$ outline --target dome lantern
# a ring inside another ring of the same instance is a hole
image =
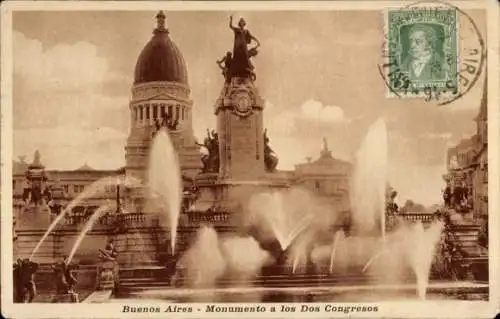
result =
[[[166,17],[163,11],[159,11],[157,15],[156,14],[157,23],[157,27],[154,31],[154,34],[159,33],[167,33],[169,32],[167,28],[165,28],[165,21]]]
[[[141,84],[151,82],[174,82],[188,86],[187,68],[183,57],[180,51],[173,41],[169,38],[169,31],[165,26],[166,17],[162,10],[156,15],[157,25],[153,32],[153,37],[145,46],[138,58],[135,69],[134,80],[134,84]]]

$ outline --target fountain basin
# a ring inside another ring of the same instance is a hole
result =
[[[418,300],[416,284],[399,284],[393,285],[315,286],[297,288],[293,287],[244,287],[201,289],[179,289],[175,288],[165,289],[152,289],[131,293],[127,296],[121,296],[118,300],[123,299],[123,302],[128,302],[129,298],[143,300],[168,300],[174,302],[272,302],[325,302],[329,301],[344,302],[351,302],[370,301],[375,302],[401,300]],[[486,283],[468,282],[434,282],[427,287],[427,300],[434,300],[448,299],[462,300],[474,299],[487,300],[489,287]]]

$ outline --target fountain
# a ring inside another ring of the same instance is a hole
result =
[[[96,181],[91,184],[79,195],[66,206],[52,222],[43,235],[33,250],[29,258],[32,259],[48,236],[55,228],[66,215],[69,212],[75,207],[87,199],[99,194],[105,191],[105,186],[128,185],[135,185],[139,183],[138,179],[130,178],[122,179],[118,179],[115,177],[106,177]]]
[[[182,285],[189,287],[213,287],[219,277],[223,275],[226,268],[226,262],[219,247],[219,240],[217,234],[213,228],[201,227],[198,232],[194,244],[183,254],[178,263],[176,273],[174,276],[173,282],[180,280]]]
[[[103,213],[106,213],[113,209],[112,205],[104,205],[100,207],[91,215],[91,216],[87,222],[77,238],[67,259],[67,263],[70,264],[78,248],[88,232],[92,227],[97,220],[101,217]]]
[[[148,184],[151,197],[158,200],[159,204],[159,209],[168,215],[168,224],[170,229],[171,243],[171,250],[174,255],[175,249],[178,220],[181,207],[182,197],[182,183],[177,153],[168,134],[165,130],[160,130],[155,136],[151,147],[148,174]]]
[[[425,300],[427,288],[429,281],[430,270],[437,246],[440,239],[443,228],[443,224],[439,221],[434,223],[425,231],[421,222],[414,225],[413,232],[412,245],[409,247],[405,247],[405,250],[408,255],[410,265],[416,276],[417,282],[417,292],[420,299]]]
[[[264,264],[269,263],[272,258],[270,254],[262,249],[257,241],[252,237],[231,237],[223,239],[221,245],[221,249],[224,257],[227,263],[227,267],[231,274],[241,277],[238,279],[245,279],[258,273]]]
[[[436,248],[439,242],[443,228],[443,224],[440,221],[432,223],[428,229],[424,229],[422,223],[418,223],[410,225],[404,225],[398,231],[387,238],[386,245],[382,246],[382,249],[373,256],[364,266],[362,272],[365,273],[368,269],[372,265],[383,256],[387,258],[397,259],[401,260],[410,267],[416,277],[417,285],[417,294],[420,299],[425,299],[426,292],[428,284],[431,266],[435,254]]]
[[[352,178],[351,193],[352,217],[354,229],[361,234],[370,233],[379,228],[383,239],[385,238],[385,224],[386,194],[388,157],[387,130],[384,119],[378,119],[375,123],[370,126],[363,142],[357,152],[354,172]],[[375,226],[379,220],[379,226]]]
[[[64,217],[70,211],[80,203],[85,200],[103,191],[105,186],[111,185],[115,185],[116,179],[112,177],[107,177],[99,180],[95,182],[90,185],[78,196],[65,207],[59,215],[55,218],[31,253],[30,260],[34,256],[47,237]]]
[[[253,218],[252,222],[263,228],[269,227],[273,236],[279,243],[282,251],[286,251],[295,238],[311,225],[313,217],[310,211],[310,207],[306,207],[311,201],[301,201],[307,198],[307,193],[300,190],[287,191],[268,193],[261,193],[252,197],[249,204],[250,213]]]
[[[336,254],[337,248],[341,242],[345,239],[345,235],[343,231],[342,230],[338,230],[340,231],[335,232],[334,240],[332,246],[330,259],[330,263],[329,268],[330,274],[333,272],[334,260]]]

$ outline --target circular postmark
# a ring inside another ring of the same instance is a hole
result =
[[[402,8],[385,11],[385,39],[383,47],[383,62],[378,65],[378,69],[387,87],[389,97],[412,98],[422,98],[426,101],[434,100],[439,105],[449,104],[463,96],[475,85],[482,71],[485,62],[486,50],[485,44],[478,27],[472,18],[461,9],[453,5],[439,2],[418,2]]]

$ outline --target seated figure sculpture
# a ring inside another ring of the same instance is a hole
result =
[[[267,129],[265,129],[264,134],[264,159],[266,170],[269,172],[273,172],[275,171],[278,164],[279,160],[276,154],[273,150],[269,145],[270,141],[269,137],[267,135]]]
[[[116,290],[118,286],[118,270],[116,262],[117,256],[118,258],[118,253],[114,245],[113,239],[109,239],[104,249],[99,249],[100,255],[101,264],[98,271],[98,289],[103,290],[107,289]]]

